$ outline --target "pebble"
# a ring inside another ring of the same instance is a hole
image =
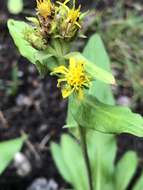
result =
[[[31,106],[32,105],[32,101],[30,97],[26,96],[26,95],[21,94],[17,96],[16,100],[16,104],[19,106]]]
[[[131,99],[127,96],[120,96],[117,100],[117,104],[124,106],[130,106],[131,102]]]
[[[26,190],[58,190],[58,184],[52,179],[49,180],[49,182],[46,178],[43,177],[35,179],[28,189]]]
[[[18,152],[18,154],[17,152],[14,158],[14,165],[17,171],[16,171],[19,176],[23,177],[28,175],[29,173],[30,175],[31,169],[31,165],[29,161],[26,156],[22,153]]]

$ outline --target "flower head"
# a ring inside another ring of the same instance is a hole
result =
[[[60,27],[59,26],[61,34],[60,33],[63,38],[67,38],[71,39],[76,36],[76,35],[78,31],[81,27],[81,18],[80,20],[81,15],[82,15],[80,10],[81,8],[81,7],[80,5],[77,9],[75,6],[75,0],[73,0],[73,5],[74,6],[70,7],[66,4],[71,0],[66,0],[62,3],[60,2],[56,2],[61,6],[57,9],[59,10],[59,14],[61,18]]]
[[[37,8],[38,12],[40,15],[41,16],[46,19],[49,15],[51,15],[52,10],[53,6],[53,5],[50,0],[36,0],[37,4]]]
[[[62,88],[62,94],[63,98],[65,98],[69,96],[74,92],[77,93],[79,98],[82,98],[83,96],[83,90],[84,88],[88,88],[90,84],[90,79],[84,69],[84,62],[82,61],[77,60],[74,58],[70,58],[70,60],[69,67],[67,68],[64,66],[60,66],[54,69],[55,70],[51,73],[59,75],[58,84],[57,86]]]
[[[73,8],[68,10],[67,17],[67,21],[73,25],[77,25],[80,29],[81,27],[81,26],[79,22],[79,18],[81,13],[80,10],[81,6],[79,6],[78,9],[74,9],[76,8],[74,6]]]

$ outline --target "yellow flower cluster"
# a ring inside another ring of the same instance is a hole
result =
[[[69,67],[67,68],[64,66],[60,66],[54,69],[55,70],[51,73],[59,76],[58,83],[58,85],[57,86],[62,88],[62,94],[63,98],[65,98],[69,96],[74,92],[77,94],[78,94],[79,99],[82,99],[83,97],[83,89],[85,88],[89,88],[90,82],[90,78],[87,74],[84,69],[84,65],[85,63],[83,61],[77,60],[74,58],[70,58]]]
[[[73,38],[81,27],[81,18],[82,14],[80,10],[81,9],[80,5],[77,9],[75,6],[75,0],[73,1],[73,5],[70,9],[67,4],[68,4],[70,0],[66,0],[62,3],[58,1],[57,1],[54,3],[51,2],[51,0],[36,0],[37,2],[37,13],[41,28],[42,28],[42,34],[47,35],[52,35],[52,37],[59,38],[69,39]]]

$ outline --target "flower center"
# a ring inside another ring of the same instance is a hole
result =
[[[86,75],[85,75],[84,71],[83,64],[79,63],[80,64],[73,68],[70,68],[68,73],[66,74],[67,82],[69,85],[73,87],[73,86],[78,88],[79,87],[83,86],[87,81]]]

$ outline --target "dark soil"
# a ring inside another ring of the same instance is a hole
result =
[[[23,146],[22,152],[29,161],[32,168],[30,173],[23,177],[18,176],[16,169],[13,164],[9,166],[0,178],[0,190],[26,190],[33,180],[39,177],[45,177],[48,179],[54,179],[58,184],[61,189],[67,186],[57,171],[51,156],[49,148],[51,141],[59,141],[61,134],[65,131],[61,128],[65,123],[67,106],[67,102],[62,99],[60,91],[56,88],[56,80],[50,76],[40,77],[34,66],[30,64],[27,60],[20,56],[16,49],[7,29],[6,24],[7,19],[13,17],[6,9],[4,4],[0,1],[0,24],[0,32],[1,30],[0,39],[0,110],[0,141],[14,138],[20,136],[23,132],[29,135],[28,142]],[[136,151],[140,158],[140,166],[137,175],[140,171],[143,157],[143,153],[142,148],[143,144],[143,140],[127,135],[123,135],[118,138],[119,150],[119,156],[125,151],[131,149]],[[16,92],[11,92],[13,84],[11,73],[16,64],[18,68],[18,86]],[[25,1],[25,10],[32,8],[31,3],[29,6],[28,1]],[[142,107],[138,105],[137,112],[143,113]],[[24,14],[15,17],[20,19],[24,18]],[[120,95],[125,91],[121,88]],[[43,140],[48,139],[43,146]],[[104,5],[99,4],[99,8]]]

